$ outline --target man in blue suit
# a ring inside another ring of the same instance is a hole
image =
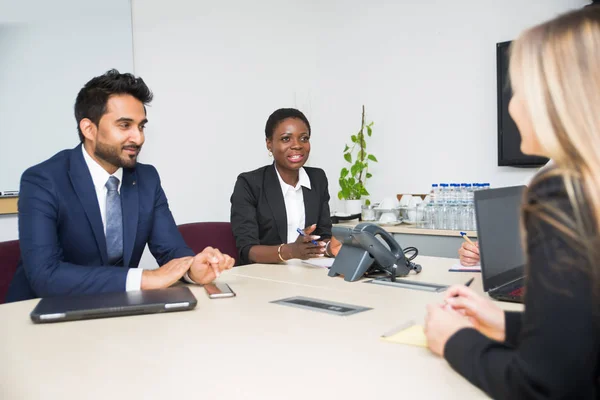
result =
[[[75,105],[75,112],[81,144],[73,149],[61,151],[50,159],[28,169],[21,177],[19,205],[19,232],[21,260],[8,292],[7,301],[16,301],[40,297],[151,289],[168,287],[182,278],[191,283],[203,284],[212,281],[224,270],[233,267],[234,259],[210,247],[197,255],[184,243],[172,216],[156,170],[153,166],[137,163],[137,156],[144,142],[144,129],[147,122],[145,106],[152,100],[152,93],[141,78],[111,70],[87,83],[78,94]],[[137,269],[146,243],[161,267],[155,270]]]

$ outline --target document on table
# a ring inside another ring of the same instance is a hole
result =
[[[328,268],[332,266],[335,260],[334,258],[324,257],[321,257],[317,258],[313,258],[305,260],[302,260],[303,263],[313,266],[324,268]]]
[[[481,267],[480,265],[470,266],[464,266],[459,263],[461,262],[459,262],[454,265],[450,267],[449,271],[454,272],[481,272]]]
[[[421,347],[427,347],[427,342],[422,325],[415,324],[413,321],[409,321],[409,322],[381,336],[383,340],[393,343],[397,343]]]

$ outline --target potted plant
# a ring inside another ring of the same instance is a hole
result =
[[[346,214],[361,214],[362,197],[370,195],[366,188],[366,181],[373,176],[369,171],[369,162],[377,162],[376,157],[372,154],[367,153],[367,149],[366,136],[371,137],[373,122],[367,123],[365,120],[365,108],[363,104],[362,109],[361,127],[358,133],[350,137],[352,143],[350,146],[346,144],[344,150],[344,159],[350,165],[341,169],[339,181],[340,189],[338,193],[338,198],[345,201]],[[364,204],[370,204],[368,198]]]

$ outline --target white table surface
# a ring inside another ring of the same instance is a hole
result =
[[[326,269],[307,266],[295,260],[285,265],[254,265],[236,268],[221,276],[219,281],[228,283],[237,294],[234,298],[209,300],[202,287],[191,287],[199,302],[193,311],[35,325],[30,321],[29,314],[38,300],[0,305],[0,399],[160,399],[164,398],[233,399],[343,399],[391,398],[456,399],[485,398],[484,394],[452,370],[445,361],[431,354],[427,349],[383,342],[380,335],[409,320],[422,321],[426,304],[440,301],[442,294],[382,286],[328,277]],[[303,296],[369,307],[374,309],[345,317],[274,304],[269,302],[291,296]],[[424,273],[409,279],[443,284],[462,283],[476,275],[473,287],[481,292],[480,274],[447,272],[447,268],[457,260],[419,257]],[[519,309],[520,305],[502,304],[504,308]]]

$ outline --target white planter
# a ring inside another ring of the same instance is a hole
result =
[[[345,212],[352,215],[355,214],[361,214],[361,207],[363,203],[363,200],[345,200]]]

